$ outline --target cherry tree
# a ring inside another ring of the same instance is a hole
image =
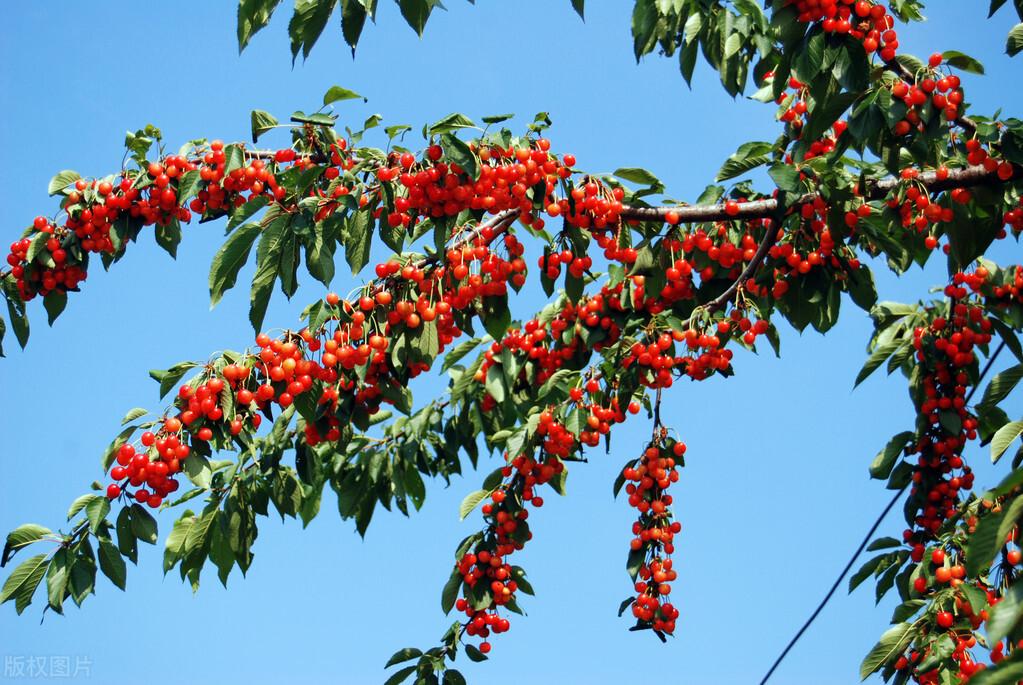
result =
[[[112,270],[146,232],[172,256],[190,224],[225,219],[228,235],[210,265],[209,291],[214,306],[253,260],[249,315],[256,345],[151,373],[168,405],[155,412],[132,408],[101,459],[105,480],[71,504],[63,530],[27,523],[8,533],[1,563],[16,561],[0,593],[21,614],[39,593],[57,614],[94,594],[98,571],[121,589],[141,543],[158,544],[157,513],[168,518],[163,565],[196,588],[207,561],[225,585],[232,569],[248,570],[260,519],[273,510],[309,523],[330,486],[342,515],[364,535],[378,507],[409,513],[422,506],[428,484],[478,466],[487,474],[459,512],[482,523],[454,549],[450,578],[440,592],[444,613],[456,616],[435,644],[396,651],[387,682],[461,683],[456,656],[482,662],[533,591],[518,554],[533,536],[529,514],[564,489],[568,472],[627,420],[651,422],[650,439],[623,465],[612,488],[636,510],[631,537],[622,544],[633,588],[618,611],[663,641],[675,633],[679,610],[672,602],[674,540],[682,528],[671,511],[687,444],[661,420],[661,402],[677,382],[732,375],[734,353],[778,348],[777,323],[828,333],[843,311],[868,311],[875,329],[857,384],[882,367],[906,378],[917,422],[889,440],[868,469],[904,502],[905,529],[869,542],[874,555],[851,577],[850,588],[875,577],[878,598],[895,589],[902,601],[889,628],[862,661],[861,674],[899,683],[1015,683],[1023,678],[1023,589],[1017,525],[1023,513],[1023,447],[1015,451],[1002,482],[978,484],[962,453],[973,440],[989,446],[994,461],[1010,453],[1023,427],[1000,407],[1023,377],[1023,265],[995,263],[984,255],[996,241],[1017,239],[1023,227],[1023,120],[972,113],[959,73],[983,74],[983,66],[963,52],[938,51],[922,60],[900,51],[898,27],[922,19],[920,0],[672,0],[636,0],[631,26],[636,59],[655,52],[676,59],[689,83],[701,55],[728,93],[775,105],[777,140],[743,142],[693,203],[670,202],[663,182],[641,167],[594,175],[549,137],[546,112],[519,132],[502,125],[510,118],[449,115],[416,131],[371,117],[360,130],[340,129],[329,106],[361,96],[337,85],[325,92],[322,109],[281,120],[262,110],[251,111],[252,143],[191,139],[173,153],[153,125],[127,135],[124,166],[101,179],[61,170],[49,184],[60,211],[36,217],[12,246],[0,278],[9,326],[22,347],[29,339],[28,313],[39,299],[51,325],[86,283],[93,262]],[[335,14],[353,55],[376,0],[297,0],[288,27],[292,58],[307,57]],[[294,296],[301,267],[329,288],[342,257],[355,277],[365,272],[375,243],[392,251],[363,286],[307,304],[298,326],[262,332],[272,291]],[[878,300],[873,268],[900,274],[935,258],[949,265],[936,299],[907,304]],[[240,50],[268,23],[280,0],[240,0],[236,32]],[[409,381],[430,371],[447,374],[447,390],[427,403],[414,403]],[[513,312],[514,296],[533,278],[552,300],[540,312]],[[438,0],[398,0],[404,21],[422,35]],[[290,131],[290,147],[260,148],[259,138],[281,127]],[[1022,22],[1007,36],[1008,55],[1023,51]],[[991,375],[1000,354],[1020,362]]]

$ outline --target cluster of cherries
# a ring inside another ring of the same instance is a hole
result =
[[[923,402],[917,408],[929,427],[912,449],[917,456],[911,493],[918,503],[918,513],[915,519],[916,530],[907,530],[903,537],[913,545],[913,560],[919,562],[924,555],[924,543],[936,533],[947,518],[955,515],[960,491],[972,488],[974,477],[969,467],[965,466],[961,454],[966,442],[977,437],[977,422],[966,406],[965,399],[970,383],[969,367],[976,363],[975,348],[990,343],[992,325],[980,306],[970,303],[965,283],[968,278],[979,288],[985,274],[969,276],[959,273],[945,290],[950,302],[950,316],[935,316],[927,326],[917,327],[914,331],[913,345],[922,371]],[[954,417],[956,430],[952,430],[948,416]]]
[[[938,202],[932,199],[929,192],[913,182],[919,177],[919,171],[914,168],[902,169],[901,177],[908,185],[903,193],[890,197],[886,202],[887,207],[899,214],[902,226],[919,234],[928,234],[925,238],[925,246],[932,250],[938,246],[938,239],[931,233],[931,227],[942,222],[948,223],[954,219],[954,213],[951,207],[944,207]],[[943,179],[948,177],[948,167],[942,166],[936,170],[936,178]],[[969,196],[955,195],[955,201],[964,202],[969,200]]]
[[[902,100],[908,109],[906,115],[893,126],[893,133],[897,136],[904,136],[915,130],[922,130],[926,123],[923,119],[924,109],[928,104],[936,111],[941,113],[947,121],[954,121],[958,118],[964,95],[959,77],[953,74],[945,75],[936,70],[942,65],[944,60],[941,54],[936,53],[929,58],[929,71],[917,75],[914,84],[899,79],[891,85],[892,97]]]
[[[466,615],[465,631],[470,636],[484,638],[479,647],[482,653],[490,652],[491,644],[486,640],[492,633],[498,634],[509,630],[509,620],[499,614],[499,609],[513,602],[519,586],[515,578],[516,569],[507,562],[508,557],[522,548],[533,536],[529,530],[527,505],[537,508],[543,506],[543,499],[535,493],[537,488],[548,483],[564,470],[564,463],[557,457],[543,451],[539,460],[523,454],[517,455],[502,468],[503,483],[490,494],[489,501],[481,508],[487,526],[480,540],[458,560],[456,567],[462,578],[466,593],[455,602],[455,608]],[[485,583],[483,591],[479,592],[474,589],[481,583]],[[483,601],[473,600],[477,592]]]
[[[520,210],[522,221],[540,230],[544,221],[535,215],[536,210],[560,206],[553,193],[559,181],[570,179],[575,160],[570,154],[560,160],[549,152],[550,142],[543,138],[504,148],[494,145],[474,149],[480,162],[478,178],[474,178],[456,164],[443,161],[445,150],[438,145],[428,146],[420,162],[411,153],[391,154],[383,164],[362,163],[343,140],[334,145],[329,156],[301,155],[291,148],[270,154],[242,149],[243,164],[229,170],[229,154],[223,143],[217,140],[189,156],[170,155],[136,169],[124,170],[114,182],[78,179],[62,200],[66,221],[58,225],[43,217],[36,217],[27,236],[12,245],[7,260],[24,301],[53,291],[72,292],[87,277],[88,253],[117,254],[134,234],[115,236],[111,233],[118,220],[129,220],[129,231],[137,231],[137,227],[191,221],[193,216],[218,217],[260,197],[277,203],[297,202],[277,180],[288,168],[306,169],[318,164],[327,164],[312,193],[323,199],[315,213],[319,221],[337,209],[341,196],[359,192],[360,208],[390,196],[393,206],[374,206],[374,218],[386,210],[390,225],[412,226],[421,218],[453,216],[466,209],[495,213],[505,210]],[[579,201],[573,200],[578,222],[617,223],[617,216],[606,217],[605,202],[593,200],[594,183],[578,188]],[[180,196],[182,178],[198,172],[198,183],[183,192],[196,192],[186,207],[180,206],[186,198]],[[366,186],[354,178],[338,181],[341,170],[352,170],[359,163]],[[41,249],[31,247],[39,234],[47,234]],[[615,211],[620,212],[622,192],[619,188]],[[513,276],[518,288],[525,276]],[[519,274],[525,271],[524,263],[515,267]],[[382,185],[388,184],[391,192],[384,192]]]
[[[798,20],[803,23],[820,22],[824,33],[847,34],[860,41],[868,54],[877,51],[885,62],[894,59],[899,44],[893,18],[884,6],[867,0],[787,0],[786,4],[793,6],[798,13]]]
[[[1016,266],[1003,272],[1003,282],[986,284],[990,291],[989,298],[995,306],[1007,307],[1011,302],[1018,305],[1023,304],[1023,266]]]
[[[646,448],[635,466],[628,466],[623,471],[629,504],[639,512],[638,520],[632,526],[633,538],[629,546],[633,554],[642,552],[644,557],[635,586],[636,598],[632,605],[632,613],[639,625],[666,634],[673,633],[679,612],[668,600],[672,583],[677,575],[670,557],[674,550],[674,536],[681,531],[681,523],[672,520],[671,510],[672,498],[667,492],[671,484],[678,481],[680,467],[684,466],[685,444],[662,435]]]
[[[111,500],[124,496],[130,497],[153,508],[159,507],[167,495],[176,491],[180,485],[174,476],[182,471],[183,463],[191,453],[191,447],[181,434],[181,421],[176,418],[167,418],[160,427],[158,433],[147,431],[142,434],[139,449],[131,443],[125,443],[118,448],[116,455],[116,465],[110,471],[111,478],[115,481],[107,486],[106,495]],[[129,491],[129,486],[137,488],[133,493]]]

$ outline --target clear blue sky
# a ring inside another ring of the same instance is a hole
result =
[[[707,69],[698,70],[694,91],[686,90],[674,61],[655,57],[635,65],[628,28],[631,1],[590,1],[585,25],[563,0],[452,2],[432,20],[422,41],[400,21],[393,3],[381,2],[379,26],[368,26],[354,63],[342,44],[335,18],[308,61],[291,68],[285,29],[289,7],[238,57],[234,1],[165,3],[8,3],[2,10],[6,34],[0,44],[0,146],[6,157],[0,196],[9,241],[37,214],[54,211],[45,184],[61,168],[100,176],[118,169],[125,129],[160,125],[172,148],[193,137],[246,140],[250,109],[261,108],[285,117],[294,109],[316,109],[327,86],[338,83],[366,95],[369,105],[344,103],[339,111],[356,122],[377,111],[390,123],[421,125],[456,110],[471,116],[515,112],[528,121],[536,111],[551,111],[555,149],[576,154],[580,167],[597,171],[643,165],[661,176],[674,197],[693,199],[739,142],[776,136],[771,107],[728,99]],[[615,435],[610,456],[594,451],[589,464],[572,467],[567,498],[548,496],[522,560],[538,593],[495,644],[489,664],[461,664],[466,675],[499,683],[631,683],[656,671],[669,683],[755,683],[831,582],[889,494],[867,476],[867,464],[890,435],[913,426],[904,379],[876,377],[852,392],[870,329],[868,318],[846,300],[841,324],[827,337],[783,331],[783,359],[738,354],[734,379],[678,384],[667,396],[665,419],[691,446],[676,498],[684,528],[676,556],[675,604],[682,610],[677,637],[664,646],[648,634],[630,633],[615,609],[631,587],[624,570],[631,518],[626,502],[611,499],[611,482],[648,435],[648,423],[638,419]],[[424,509],[410,519],[380,512],[364,540],[337,518],[331,493],[307,531],[294,521],[263,520],[250,575],[232,574],[227,592],[208,571],[198,594],[161,570],[162,547],[142,549],[139,568],[130,568],[127,594],[102,581],[83,609],[39,621],[40,601],[20,618],[8,604],[0,612],[0,653],[3,657],[62,656],[89,658],[93,681],[105,683],[380,683],[386,658],[400,646],[431,646],[450,621],[438,608],[455,545],[480,522],[458,522],[458,504],[483,476],[471,473],[450,486],[432,482]],[[244,286],[209,312],[206,274],[224,227],[218,223],[189,227],[175,263],[145,235],[110,275],[97,268],[52,330],[35,302],[32,341],[24,353],[9,339],[9,357],[0,361],[0,530],[31,521],[59,527],[67,504],[99,476],[99,457],[128,407],[160,407],[148,370],[250,343]],[[932,21],[903,32],[903,45],[919,55],[954,47],[984,60],[990,76],[964,80],[979,112],[1023,113],[1016,63],[1001,54],[1010,16],[984,21],[980,3],[933,2]],[[875,608],[870,584],[850,597],[842,592],[772,680],[779,684],[855,683],[859,661],[888,624],[893,597]],[[882,299],[916,299],[944,278],[942,263],[900,281],[879,277]],[[322,296],[323,288],[307,276],[291,304],[276,292],[266,319],[273,326],[291,325],[304,304]],[[985,450],[975,449],[982,483],[991,481]],[[345,293],[352,283],[340,266],[334,288]],[[881,532],[898,534],[904,526],[893,514]],[[528,296],[516,304],[522,317],[537,307]],[[1019,261],[1014,243],[999,249],[1005,259]],[[169,531],[173,517],[162,515],[161,533]]]

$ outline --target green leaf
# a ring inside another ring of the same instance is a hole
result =
[[[363,96],[349,89],[336,85],[329,88],[323,97],[323,105],[326,106],[334,102],[352,99],[360,99],[367,101]]]
[[[1018,364],[1003,371],[996,375],[991,381],[985,390],[983,398],[978,406],[982,407],[990,407],[996,405],[1007,397],[1023,378],[1023,364]]]
[[[202,181],[198,170],[191,170],[184,173],[178,180],[178,195],[177,197],[179,206],[184,206],[189,199],[197,196]]]
[[[280,265],[280,256],[285,238],[293,236],[287,229],[288,217],[277,217],[263,229],[257,249],[257,268],[252,280],[249,318],[254,330],[259,331],[262,325],[272,288],[278,276]]]
[[[582,19],[585,21],[584,10],[585,0],[571,0],[572,7],[580,17]]]
[[[1002,598],[992,609],[986,628],[988,644],[993,644],[1001,640],[1009,634],[1023,615],[1023,584],[1016,583],[1003,593]]]
[[[69,580],[68,565],[68,549],[59,549],[50,560],[47,576],[47,590],[49,607],[58,613],[63,614],[63,604]]]
[[[463,582],[461,572],[455,568],[445,585],[442,591],[441,604],[442,611],[446,614],[450,613],[456,601]]]
[[[490,495],[492,491],[481,489],[470,493],[464,498],[460,506],[459,511],[460,520],[464,520],[480,503]]]
[[[471,150],[467,144],[450,133],[446,133],[441,136],[443,149],[446,158],[460,167],[473,179],[478,178],[479,172],[479,168],[476,156]]]
[[[196,550],[206,549],[213,527],[216,523],[220,513],[217,505],[212,503],[204,509],[203,513],[196,518],[194,524],[188,529],[184,545],[184,550],[186,555],[192,554]]]
[[[500,366],[495,364],[488,369],[484,383],[486,391],[491,395],[498,404],[503,403],[506,396],[503,371]]]
[[[443,685],[466,685],[466,681],[463,675],[458,670],[449,668],[444,671]]]
[[[68,301],[67,293],[54,290],[46,294],[43,299],[44,306],[48,315],[48,323],[51,327],[54,322],[65,309]]]
[[[233,210],[227,224],[227,233],[229,233],[236,227],[244,223],[266,206],[269,202],[267,195],[260,195],[247,201]]]
[[[230,234],[223,246],[219,249],[210,266],[209,283],[211,307],[215,306],[221,299],[224,293],[235,285],[238,273],[247,261],[252,246],[262,230],[259,224],[249,223],[242,226]]]
[[[372,220],[368,208],[358,210],[350,217],[347,223],[347,231],[345,239],[345,256],[354,276],[357,275],[369,261],[373,233],[371,224]]]
[[[482,340],[478,338],[474,338],[463,342],[450,350],[444,357],[441,369],[442,373],[447,371],[451,368],[467,355],[479,346]]]
[[[385,665],[385,668],[422,656],[422,651],[418,649],[408,647],[395,652]]]
[[[90,524],[90,529],[93,534],[97,534],[108,513],[110,512],[110,503],[107,497],[103,496],[97,496],[87,503],[85,507],[86,515]]]
[[[970,56],[958,51],[953,50],[949,50],[942,53],[943,60],[951,66],[965,72],[984,76],[985,70],[981,62]]]
[[[43,538],[44,536],[52,534],[51,530],[37,524],[24,524],[8,533],[0,562],[0,566],[6,565],[10,558],[20,549]]]
[[[369,7],[375,7],[376,0],[341,0],[342,16],[342,34],[347,44],[351,47],[353,56],[367,17],[367,11],[363,3],[367,2]]]
[[[186,510],[179,519],[174,522],[172,529],[165,542],[163,566],[165,575],[185,554],[185,545],[190,530],[197,520],[191,510]]]
[[[198,366],[198,364],[191,362],[181,362],[166,370],[149,370],[150,377],[159,382],[160,386],[160,398],[162,399],[178,382],[189,370]]]
[[[624,180],[641,185],[659,188],[663,187],[663,183],[651,172],[643,168],[627,167],[625,168],[619,168],[614,171],[613,175]]]
[[[198,487],[205,489],[209,489],[211,484],[212,474],[212,469],[208,460],[206,457],[193,451],[182,463],[182,469],[191,482]]]
[[[871,542],[866,549],[866,551],[874,551],[901,547],[903,543],[895,538],[889,537],[882,537]]]
[[[295,0],[294,12],[288,26],[288,32],[291,39],[291,47],[293,62],[301,50],[304,59],[307,58],[326,25],[329,18],[338,0]]]
[[[131,528],[136,538],[150,544],[155,544],[158,538],[156,521],[141,505],[136,503],[131,505]]]
[[[175,220],[170,223],[165,225],[157,225],[154,234],[155,241],[160,247],[172,257],[176,259],[176,250],[182,238],[181,226],[179,221]]]
[[[486,124],[491,125],[509,120],[513,118],[515,114],[504,114],[500,115],[494,115],[486,116],[482,117],[482,121]]]
[[[1008,35],[1006,46],[1006,51],[1009,56],[1015,56],[1023,50],[1023,23],[1019,23],[1012,28]]]
[[[254,35],[268,24],[274,10],[282,0],[239,0],[237,15],[237,36],[239,51],[241,53]]]
[[[1015,440],[1023,433],[1023,421],[1014,421],[1003,426],[996,432],[991,442],[991,458],[993,463],[998,461],[998,460]]]
[[[1016,649],[1009,656],[999,663],[975,674],[969,681],[970,685],[1014,685],[1023,678],[1023,650]]]
[[[312,276],[325,285],[329,287],[335,273],[334,255],[337,244],[337,231],[340,221],[332,221],[328,219],[313,226],[312,246],[307,245],[306,259],[307,269]]]
[[[892,627],[883,634],[878,642],[861,663],[860,672],[861,678],[865,680],[870,675],[896,659],[910,644],[916,632],[913,625],[909,623],[901,623]]]
[[[991,513],[980,518],[975,531],[968,541],[966,551],[966,572],[972,577],[978,576],[988,567],[1023,512],[1023,497],[1017,497],[999,513]]]
[[[76,171],[70,170],[63,170],[51,178],[48,187],[48,193],[51,197],[61,192],[71,184],[82,178]]]
[[[117,517],[115,526],[118,540],[118,548],[121,554],[137,564],[137,541],[131,527],[131,518],[130,509],[126,507],[121,509]]]
[[[439,5],[439,0],[398,0],[399,7],[402,15],[410,27],[411,26],[421,38],[426,24],[435,5]]]
[[[30,603],[35,591],[47,571],[47,554],[39,554],[28,559],[16,568],[7,579],[0,591],[0,604],[15,598],[17,612],[19,616]]]
[[[123,426],[135,420],[144,416],[149,412],[145,408],[137,407],[128,411],[121,421],[121,425]]]
[[[118,588],[125,591],[126,583],[126,565],[117,547],[108,539],[100,539],[98,553],[100,569]]]
[[[897,459],[909,442],[914,438],[915,434],[909,431],[905,431],[895,436],[886,444],[885,448],[878,453],[871,465],[869,471],[872,478],[883,480],[889,477]]]
[[[397,685],[405,681],[410,675],[416,671],[417,667],[415,664],[401,669],[392,674],[385,682],[384,685]]]
[[[101,496],[93,493],[89,493],[78,497],[72,503],[67,513],[67,519],[70,521],[74,516],[85,508],[89,504],[93,501],[101,498]]]
[[[899,348],[902,343],[901,339],[884,344],[879,345],[870,356],[865,364],[858,374],[854,383],[854,387],[857,386],[873,373],[879,366]]]
[[[887,555],[883,554],[874,557],[865,562],[857,572],[850,577],[849,588],[850,593],[872,574],[876,571],[878,567]]]
[[[464,643],[464,647],[466,654],[472,662],[479,662],[485,661],[489,658],[472,644],[468,643]]]
[[[29,338],[30,332],[30,327],[25,308],[25,304],[17,294],[10,294],[5,292],[5,297],[10,321],[20,346],[24,348]]]
[[[776,184],[779,189],[788,192],[794,193],[800,191],[799,171],[795,166],[784,164],[774,164],[768,170],[768,174]]]
[[[773,146],[769,143],[757,141],[752,141],[744,144],[724,162],[717,175],[716,180],[721,181],[736,177],[762,165],[770,163],[772,158],[769,153]]]
[[[271,130],[279,124],[279,121],[273,116],[267,112],[262,110],[252,110],[250,115],[251,121],[251,128],[252,142],[256,143],[261,135]]]
[[[475,128],[475,123],[470,119],[459,113],[452,113],[431,125],[427,129],[430,134],[439,134],[465,128]]]

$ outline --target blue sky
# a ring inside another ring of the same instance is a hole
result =
[[[429,123],[454,110],[473,116],[517,112],[521,126],[541,109],[552,113],[554,149],[576,154],[580,167],[599,172],[639,165],[658,173],[674,197],[694,199],[740,142],[776,136],[771,107],[726,97],[708,69],[698,69],[693,91],[686,89],[673,60],[651,57],[635,65],[628,28],[631,1],[591,2],[583,25],[565,0],[461,3],[435,15],[422,41],[400,21],[393,3],[381,2],[379,26],[368,26],[354,63],[333,24],[306,62],[290,68],[285,10],[237,56],[233,2],[168,3],[12,3],[3,8],[6,37],[0,44],[0,147],[8,156],[0,194],[10,241],[38,214],[54,211],[45,184],[61,168],[101,176],[119,168],[124,130],[157,124],[172,148],[193,137],[247,140],[251,108],[280,114],[315,109],[329,85],[340,84],[365,95],[370,103],[343,103],[338,110],[356,124],[377,111],[390,123]],[[827,338],[783,329],[782,358],[738,354],[734,379],[678,384],[666,396],[664,419],[689,443],[688,462],[675,495],[683,530],[676,555],[675,603],[682,611],[676,638],[663,645],[648,634],[629,633],[615,610],[631,588],[624,570],[631,517],[626,502],[611,499],[611,482],[648,435],[648,422],[637,419],[615,435],[610,456],[597,451],[570,472],[567,498],[548,496],[522,560],[539,595],[522,601],[528,617],[515,617],[485,665],[461,664],[464,673],[493,682],[626,683],[660,672],[668,683],[755,683],[828,586],[890,493],[867,477],[867,464],[892,434],[913,426],[904,379],[876,377],[852,392],[870,330],[868,317],[846,300],[843,319]],[[450,622],[438,607],[457,541],[479,526],[476,519],[458,522],[458,504],[491,467],[451,483],[431,483],[425,508],[410,519],[381,512],[363,540],[334,514],[333,496],[325,496],[322,515],[305,530],[295,521],[262,520],[254,565],[245,580],[235,571],[226,592],[209,572],[197,594],[160,569],[162,547],[143,549],[123,594],[104,580],[83,608],[39,621],[40,605],[18,618],[9,604],[0,611],[0,653],[6,658],[61,656],[89,658],[92,680],[105,683],[379,683],[384,662],[398,647],[431,645]],[[224,227],[217,223],[190,226],[174,262],[145,235],[110,275],[96,269],[52,330],[36,305],[30,347],[0,360],[0,530],[31,521],[59,527],[67,504],[99,476],[99,457],[129,407],[161,407],[147,370],[250,344],[245,273],[215,310],[208,309],[207,272]],[[1021,112],[1018,65],[1002,55],[1009,14],[985,21],[978,3],[932,3],[931,22],[902,31],[903,48],[921,55],[952,47],[982,59],[990,76],[964,79],[977,112]],[[855,682],[859,661],[889,622],[892,598],[875,608],[870,587],[848,596],[841,592],[771,682],[814,685]],[[882,299],[916,299],[945,277],[938,262],[901,280],[878,274]],[[276,292],[265,320],[286,327],[324,288],[307,276],[291,303]],[[984,449],[973,450],[981,484],[993,480]],[[515,303],[520,317],[534,312],[540,300],[528,295]],[[334,288],[347,293],[352,278],[340,267]],[[1015,243],[998,248],[1005,261],[1018,260]],[[893,514],[881,532],[898,534],[903,527]],[[423,403],[437,382],[414,387]],[[165,535],[173,517],[159,517]]]

